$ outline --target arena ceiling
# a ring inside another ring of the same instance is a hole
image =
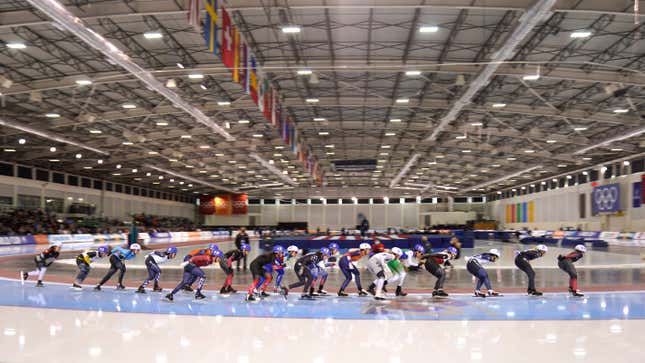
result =
[[[326,175],[319,187],[281,139],[217,57],[206,50],[202,35],[187,23],[187,4],[182,0],[58,0],[86,26],[114,44],[134,62],[167,86],[170,78],[176,83],[173,90],[185,103],[208,116],[200,121],[56,22],[47,14],[32,7],[32,3],[56,3],[51,0],[7,0],[0,2],[0,93],[0,159],[131,184],[190,193],[210,193],[219,189],[268,196],[394,196],[401,195],[481,194],[643,152],[645,63],[645,24],[634,13],[634,1],[618,0],[487,0],[367,1],[351,0],[229,1],[224,3],[281,96],[299,131],[319,159]],[[331,162],[349,159],[375,159],[378,165],[374,171],[335,171]],[[299,25],[300,33],[282,33],[285,25]],[[275,161],[271,168],[249,155]],[[143,33],[160,33],[162,38],[148,39]],[[311,70],[311,75],[297,74],[302,69]],[[306,103],[307,98],[318,98],[318,103]],[[192,188],[178,182],[191,180]],[[285,183],[285,175],[297,184]],[[201,80],[188,76],[202,74]]]

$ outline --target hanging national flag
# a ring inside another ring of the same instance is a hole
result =
[[[247,61],[247,51],[248,53],[247,45],[244,39],[241,37],[240,44],[240,57],[239,78],[239,82],[242,86],[245,92],[248,93],[248,79],[247,74],[248,76]]]
[[[237,28],[233,27],[233,52],[234,50],[233,57],[233,81],[240,84],[240,35]]]
[[[221,51],[223,64],[227,67],[232,68],[234,67],[234,32],[233,27],[231,23],[230,17],[228,13],[222,5],[222,42],[221,40],[222,47]]]
[[[278,127],[278,115],[279,117],[278,111],[279,105],[276,100],[277,96],[277,95],[272,88],[272,96],[271,103],[272,101],[271,112],[271,123],[274,127]]]
[[[257,63],[255,55],[251,53],[249,56],[250,62],[249,61],[250,66],[249,73],[249,93],[252,99],[257,106],[258,102],[258,86]]]
[[[206,12],[206,16],[204,28],[204,36],[208,50],[216,55],[217,45],[217,0],[206,0],[205,5]]]
[[[264,101],[263,112],[265,117],[268,121],[272,121],[273,91],[268,79],[264,78],[262,88],[264,89],[263,94],[264,95],[263,100]]]
[[[264,99],[266,95],[265,96],[264,87],[264,81],[262,73],[258,72],[257,79],[257,85],[258,103],[257,101],[259,111],[263,114],[264,114],[264,110],[265,104]]]
[[[200,0],[189,0],[188,9],[188,21],[189,25],[193,26],[194,30],[197,32],[201,32],[200,15]]]

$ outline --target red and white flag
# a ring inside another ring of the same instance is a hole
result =
[[[201,5],[200,0],[188,0],[188,23],[193,26],[196,32],[201,32],[200,15]]]
[[[221,50],[222,58],[222,62],[225,66],[229,68],[233,68],[234,64],[234,46],[235,48],[234,39],[234,34],[232,25],[230,17],[227,11],[221,6],[222,12],[222,40],[221,42],[222,46]]]

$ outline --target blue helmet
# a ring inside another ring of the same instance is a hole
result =
[[[284,253],[284,247],[280,245],[275,245],[274,247],[273,245],[272,252],[275,253]]]
[[[224,253],[223,252],[219,250],[214,250],[216,251],[212,251],[212,256],[215,257],[220,257],[220,258],[224,256]]]
[[[458,250],[454,247],[450,247],[446,250],[450,253],[456,255],[458,254]]]
[[[409,258],[407,257],[409,257],[407,253],[403,253],[400,257],[400,260],[405,260]]]
[[[171,246],[167,248],[166,251],[167,254],[176,254],[178,250],[177,251],[177,247]]]
[[[328,256],[332,255],[331,254],[331,252],[329,248],[326,248],[324,247],[320,249],[320,252],[325,255]]]
[[[339,245],[337,243],[333,242],[334,243],[329,244],[328,248],[331,250],[331,249],[335,249],[337,250],[339,249]]]
[[[219,247],[215,244],[210,244],[208,247],[209,249],[213,251],[218,250],[219,250]]]
[[[420,244],[418,244],[414,246],[414,251],[417,251],[421,253],[425,253],[425,247]]]
[[[250,251],[251,248],[249,244],[243,243],[242,243],[240,247],[240,250],[243,251]]]
[[[100,246],[102,247],[98,247],[98,252],[101,254],[106,254],[110,251],[109,250],[107,246]]]

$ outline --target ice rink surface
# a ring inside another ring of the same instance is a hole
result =
[[[361,360],[369,354],[371,362],[395,363],[431,359],[492,362],[605,362],[609,360],[624,362],[642,362],[642,333],[645,329],[645,291],[642,260],[636,249],[592,250],[578,264],[581,288],[591,290],[584,298],[573,298],[564,293],[567,277],[555,265],[555,256],[569,249],[551,248],[545,257],[535,262],[538,286],[548,292],[542,297],[528,297],[521,293],[525,288],[526,279],[513,265],[513,250],[528,246],[478,241],[477,248],[462,251],[466,257],[494,247],[502,250],[502,260],[488,268],[494,287],[506,293],[503,297],[481,299],[471,296],[472,280],[464,268],[464,259],[458,260],[445,286],[451,297],[435,300],[427,294],[435,280],[426,271],[410,273],[405,286],[416,293],[382,302],[370,298],[326,296],[312,301],[300,300],[296,290],[286,300],[277,294],[253,303],[244,302],[244,293],[221,295],[215,292],[224,277],[218,268],[208,269],[207,302],[195,302],[190,294],[179,293],[173,303],[163,302],[159,293],[135,294],[133,290],[145,273],[142,267],[143,256],[129,262],[126,283],[129,290],[116,292],[110,282],[100,293],[92,291],[89,284],[81,293],[68,288],[77,268],[68,262],[76,253],[66,253],[45,278],[46,288],[36,288],[31,280],[22,286],[15,278],[17,270],[32,267],[31,254],[0,260],[0,292],[0,362],[153,362],[157,363],[217,361],[228,362],[344,362]],[[178,264],[183,253],[199,246],[181,248],[177,263],[164,267],[163,288],[174,286],[180,272]],[[331,271],[327,290],[334,294],[342,278],[336,269]],[[234,281],[239,291],[251,280],[247,271],[236,273]],[[96,263],[90,277],[99,279],[106,270]],[[362,275],[363,285],[369,283],[371,277],[366,270]],[[292,271],[286,271],[285,282],[293,280]],[[219,245],[225,251],[233,245],[228,242]],[[248,262],[257,254],[257,242],[253,242],[254,252]]]

